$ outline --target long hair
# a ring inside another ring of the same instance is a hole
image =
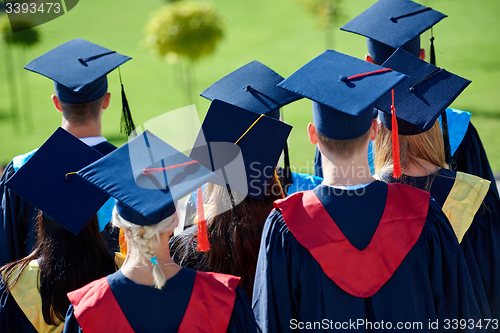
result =
[[[423,159],[441,168],[448,168],[445,162],[444,145],[439,120],[436,120],[435,124],[427,131],[421,134],[408,136],[399,134],[400,157],[402,169],[411,164],[418,166],[418,159]],[[380,125],[378,135],[375,141],[375,174],[382,175],[392,173],[393,169],[392,148],[392,132],[383,125]]]
[[[196,252],[196,242],[195,235],[187,235],[185,239],[180,240],[182,244],[176,249],[175,256],[179,258],[188,258],[192,256],[196,257],[194,269],[198,270],[229,274],[240,276],[242,287],[251,300],[252,296],[255,272],[263,227],[266,220],[273,207],[273,201],[282,198],[282,189],[278,179],[272,178],[263,201],[247,196],[233,207],[231,202],[238,194],[223,187],[209,183],[206,190],[206,195],[208,199],[207,205],[213,209],[208,215],[207,228],[209,234],[210,250],[206,252]]]
[[[172,231],[178,225],[178,219],[176,219],[176,213],[173,214],[156,224],[144,226],[134,224],[124,219],[119,215],[115,206],[113,213],[112,221],[113,225],[123,229],[125,235],[127,240],[127,244],[128,254],[133,249],[137,250],[140,255],[148,261],[156,256],[156,251],[160,244],[160,234],[168,231]],[[164,274],[159,265],[152,265],[153,271],[153,276],[155,283],[155,288],[162,289],[166,281]]]
[[[0,270],[3,281],[8,289],[12,288],[19,279],[22,272],[32,260],[38,260],[40,269],[38,287],[42,301],[42,313],[45,322],[50,325],[56,325],[56,318],[63,322],[70,302],[66,294],[81,287],[95,280],[115,272],[117,268],[114,262],[114,257],[107,247],[100,233],[97,219],[95,215],[77,236],[58,224],[54,222],[39,212],[37,216],[36,227],[38,235],[34,251],[26,257],[3,266]],[[17,275],[13,276],[17,269]]]

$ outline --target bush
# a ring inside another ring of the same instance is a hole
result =
[[[160,56],[173,58],[178,57],[186,57],[192,61],[196,61],[201,57],[209,54],[213,52],[217,44],[223,36],[223,25],[222,20],[211,4],[204,2],[181,1],[166,5],[155,14],[148,23],[146,29],[146,42],[147,46],[155,50]]]
[[[30,23],[23,21],[18,21],[12,22],[12,25],[16,25],[16,26],[25,30],[19,32],[13,33],[11,28],[11,24],[7,16],[3,16],[0,20],[0,38],[7,44],[13,46],[21,46],[30,47],[36,44],[40,41],[40,36],[38,32]]]

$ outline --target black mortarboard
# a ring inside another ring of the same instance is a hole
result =
[[[436,120],[470,83],[470,81],[424,61],[399,48],[382,66],[404,73],[410,77],[394,89],[394,98],[396,106],[396,113],[399,135],[415,135],[429,130],[434,124]],[[391,111],[390,107],[392,103],[390,95],[386,95],[376,103],[376,108],[380,110],[379,114],[381,121],[387,128],[391,130]]]
[[[145,131],[121,147],[117,149],[100,160],[79,171],[78,175],[103,190],[116,199],[116,207],[120,216],[129,222],[139,225],[152,225],[160,222],[174,213],[176,201],[190,193],[199,186],[216,178],[215,174],[211,172],[197,162],[186,156],[157,137],[149,131]]]
[[[107,79],[106,75],[132,58],[118,53],[98,45],[79,38],[77,38],[60,45],[31,61],[24,68],[47,77],[53,80],[56,94],[61,101],[70,104],[83,104],[94,101],[102,97],[107,91]],[[121,121],[126,123],[125,130],[128,136],[133,129],[133,123],[123,89],[122,84],[122,98],[124,117]]]
[[[211,104],[189,157],[197,160],[206,167],[220,175],[217,184],[259,200],[263,199],[284,146],[292,127],[285,123],[247,110],[219,100],[215,99]]]
[[[318,131],[329,138],[341,140],[353,139],[362,135],[370,128],[374,113],[373,106],[381,96],[404,79],[404,75],[379,66],[329,49],[302,67],[278,85],[280,87],[296,93],[313,101],[313,117],[315,125]]]
[[[87,145],[62,128],[58,128],[52,135],[37,151],[9,180],[5,185],[39,209],[48,217],[55,222],[63,226],[76,235],[90,220],[109,197],[105,192],[74,175],[78,170],[101,158],[102,154]]]
[[[264,114],[279,120],[280,115],[279,109],[283,106],[302,98],[302,97],[287,91],[277,88],[276,85],[284,79],[272,69],[257,61],[253,61],[232,72],[219,80],[203,91],[200,95],[210,100],[217,99],[234,105],[259,114]]]
[[[341,30],[352,32],[367,37],[367,44],[369,53],[376,63],[382,64],[399,46],[418,57],[420,49],[420,34],[429,29],[441,20],[447,16],[444,14],[409,0],[380,0],[342,27]]]

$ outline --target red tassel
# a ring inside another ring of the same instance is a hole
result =
[[[198,237],[197,251],[203,252],[207,252],[210,248],[210,246],[208,238],[207,225],[204,214],[204,204],[202,191],[200,186],[197,191],[197,211],[198,215],[197,232]]]
[[[401,166],[400,159],[399,142],[398,127],[397,120],[395,112],[396,112],[394,105],[394,91],[392,88],[392,101],[391,110],[392,116],[391,120],[392,134],[392,139],[393,161],[393,178],[398,178],[402,176]]]

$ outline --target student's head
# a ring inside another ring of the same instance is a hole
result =
[[[388,159],[397,157],[389,156],[391,137],[389,131],[397,131],[399,138],[401,165],[403,169],[410,164],[416,163],[419,159],[427,161],[439,167],[444,167],[444,142],[439,124],[438,117],[444,113],[448,107],[470,83],[470,81],[419,59],[400,48],[390,58],[385,64],[390,68],[405,73],[409,77],[394,89],[394,99],[390,96],[385,96],[379,100],[376,107],[379,111],[379,119],[383,125],[376,143],[376,172],[386,171]]]
[[[167,245],[169,237],[178,223],[177,215],[175,212],[171,215],[158,223],[150,225],[137,225],[126,220],[119,215],[115,207],[112,220],[113,225],[119,228],[122,228],[127,241],[127,252],[132,254],[134,251],[144,263],[146,265],[150,264],[150,260],[157,255],[157,249],[164,241]],[[156,288],[161,289],[164,285],[166,281],[164,274],[159,265],[152,265],[153,269],[153,276]]]
[[[381,65],[395,52],[397,48],[401,48],[423,60],[425,59],[425,51],[421,48],[420,41],[420,35],[447,16],[430,8],[409,0],[378,0],[378,1],[342,27],[341,30],[351,32],[366,37],[367,41],[368,54],[364,60]]]
[[[374,118],[375,113],[374,106],[377,101],[405,78],[402,74],[332,50],[327,50],[305,65],[279,84],[279,87],[292,91],[312,100],[312,112],[314,124],[308,124],[308,130],[309,138],[312,144],[318,144],[321,153],[327,157],[350,159],[354,156],[362,154],[366,157],[370,138],[375,140],[378,125]]]
[[[53,80],[55,92],[52,99],[57,110],[63,113],[64,118],[74,125],[79,125],[93,119],[100,118],[103,109],[107,108],[109,104],[109,99],[107,74],[132,58],[79,38],[76,38],[60,45],[36,58],[27,64],[24,68]],[[125,124],[127,134],[131,131],[130,126],[134,126],[122,89],[123,109],[123,120]]]
[[[127,259],[138,260],[151,267],[156,289],[161,289],[166,282],[159,260],[168,260],[168,237],[177,225],[176,210],[176,202],[200,186],[216,177],[214,173],[201,166],[199,162],[191,159],[150,132],[146,130],[124,145],[92,164],[80,170],[78,174],[85,180],[96,186],[115,198],[115,206],[112,220],[114,224],[122,228],[127,239]],[[159,253],[160,246],[165,252]],[[151,271],[144,271],[145,274],[151,274]]]
[[[113,257],[100,234],[96,214],[108,197],[95,187],[75,179],[75,172],[99,159],[102,155],[60,127],[9,180],[6,185],[11,190],[42,211],[38,216],[37,223],[38,240],[33,253],[9,266],[6,271],[13,276],[14,280],[8,283],[9,287],[15,284],[23,269],[33,260],[37,260],[40,267],[38,288],[42,299],[42,311],[45,322],[54,325],[56,318],[63,320],[70,303],[66,294],[87,284],[94,280],[115,272],[115,267]]]
[[[105,94],[96,100],[90,102],[84,103],[80,103],[76,104],[64,102],[57,97],[57,95],[52,95],[52,100],[56,109],[60,112],[62,112],[64,118],[74,126],[83,125],[92,122],[96,123],[99,122],[104,110],[108,108],[110,100],[110,93],[106,92]]]
[[[401,166],[404,171],[410,164],[418,168],[421,164],[421,160],[427,161],[441,168],[446,168],[443,141],[439,120],[436,120],[434,125],[428,131],[415,135],[399,135],[399,145]],[[393,173],[393,159],[392,136],[392,132],[381,124],[379,130],[378,136],[375,142],[375,174]]]

